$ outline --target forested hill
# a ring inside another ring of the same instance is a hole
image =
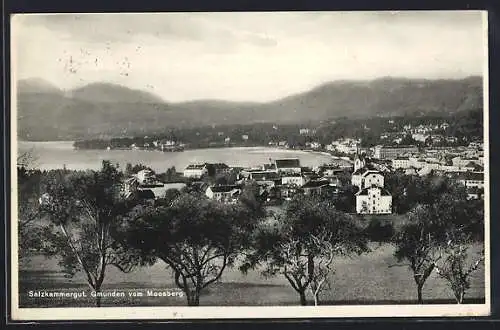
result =
[[[268,103],[236,102],[217,100],[205,100],[177,103],[171,103],[152,93],[103,82],[95,83],[73,90],[64,92],[41,79],[30,79],[18,81],[18,137],[27,140],[63,140],[101,138],[154,134],[162,133],[169,128],[177,128],[235,124],[262,123],[290,124],[303,122],[328,120],[340,117],[362,117],[408,115],[434,112],[451,113],[465,110],[482,109],[482,78],[474,76],[458,80],[422,80],[399,78],[382,78],[370,81],[337,81],[321,85],[311,90]]]

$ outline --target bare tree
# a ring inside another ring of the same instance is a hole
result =
[[[319,304],[319,295],[328,283],[334,256],[360,254],[368,251],[366,238],[361,228],[356,225],[351,217],[344,213],[337,211],[333,205],[327,201],[321,201],[317,197],[297,196],[287,205],[286,211],[273,226],[260,228],[254,234],[253,250],[246,255],[246,259],[240,269],[245,272],[260,265],[264,265],[263,275],[268,276],[283,275],[298,294],[301,306],[307,304],[306,294],[309,290],[314,296],[315,304]]]
[[[413,274],[414,279],[417,287],[417,297],[419,305],[423,303],[422,290],[426,281],[434,269],[436,264],[440,257],[439,252],[439,241],[434,230],[432,214],[429,207],[419,205],[409,213],[409,223],[403,226],[395,239],[396,248],[395,255],[399,262],[404,260],[408,261],[408,265]]]
[[[313,296],[315,306],[319,305],[320,299],[320,295],[325,289],[330,287],[329,277],[333,271],[333,261],[335,256],[342,250],[342,246],[337,244],[337,245],[331,243],[332,239],[331,233],[325,232],[317,236],[312,235],[311,238],[312,242],[320,252],[317,256],[316,265],[316,270],[313,276],[310,286],[310,291]]]
[[[34,148],[30,149],[19,154],[18,153],[17,160],[17,166],[23,168],[28,169],[32,169],[37,167],[37,165],[38,157],[35,155]]]
[[[436,272],[442,279],[446,280],[453,292],[457,303],[462,304],[466,291],[470,288],[471,276],[480,266],[484,260],[484,250],[480,251],[477,257],[470,260],[469,255],[469,250],[471,245],[469,239],[450,239],[443,250],[444,258],[436,266]]]
[[[129,210],[128,202],[122,198],[118,184],[122,174],[108,162],[104,160],[102,169],[97,172],[93,171],[80,173],[58,173],[45,187],[45,192],[40,201],[42,210],[48,217],[50,222],[43,232],[43,238],[45,242],[44,251],[48,257],[59,257],[59,263],[63,268],[66,274],[73,276],[79,271],[83,271],[90,288],[96,292],[96,306],[101,307],[101,291],[108,266],[113,266],[126,273],[130,272],[137,266],[147,262],[133,249],[126,249],[116,237],[118,219]]]

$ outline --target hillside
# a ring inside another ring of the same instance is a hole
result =
[[[398,78],[382,78],[371,81],[338,81],[324,84],[311,90],[268,103],[236,102],[217,100],[201,100],[178,103],[170,103],[153,94],[107,83],[95,83],[65,93],[40,79],[20,81],[18,85],[18,135],[20,139],[41,140],[99,138],[159,133],[170,127],[185,127],[260,122],[285,123],[296,123],[313,120],[317,121],[344,116],[398,115],[424,112],[453,112],[464,110],[482,108],[482,79],[478,77],[470,77],[462,80],[421,80]]]
[[[92,83],[82,87],[70,91],[69,96],[74,99],[86,101],[115,103],[118,100],[123,103],[166,103],[158,96],[144,91],[134,90],[122,86],[106,83]]]

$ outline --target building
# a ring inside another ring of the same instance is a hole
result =
[[[413,167],[417,169],[420,169],[426,166],[426,163],[424,159],[415,157],[409,157],[409,162],[411,167]]]
[[[351,178],[351,184],[358,187],[360,190],[364,189],[368,187],[375,186],[383,188],[384,186],[384,177],[379,171],[367,169],[361,169],[356,172],[354,172]]]
[[[242,190],[240,185],[218,185],[214,186],[208,187],[205,193],[208,198],[224,203],[236,203],[240,195]]]
[[[206,164],[190,164],[185,168],[183,172],[183,176],[187,178],[192,178],[199,179],[208,174],[208,170]]]
[[[227,164],[223,163],[206,163],[205,165],[207,169],[207,174],[210,175],[217,175],[229,173],[231,170],[231,169]]]
[[[276,159],[275,162],[275,166],[277,173],[297,173],[301,174],[302,168],[300,164],[300,160],[297,158],[287,158],[283,159]]]
[[[392,213],[392,197],[389,192],[382,188],[377,186],[373,186],[360,190],[356,195],[356,212],[359,214],[388,214]]]
[[[330,182],[327,180],[314,180],[308,182],[301,187],[304,193],[304,195],[319,195],[326,189],[330,187]]]
[[[281,185],[281,179],[279,175],[275,172],[273,171],[253,171],[248,173],[250,174],[245,178],[248,180],[252,180],[260,186],[271,187],[273,187]]]
[[[351,177],[351,183],[359,189],[358,193],[356,193],[356,212],[359,214],[363,214],[367,213],[372,214],[383,214],[392,213],[392,195],[384,189],[384,175],[379,171],[374,169],[372,165],[367,163],[365,158],[356,155],[354,162],[354,171]]]
[[[470,163],[474,163],[479,165],[483,165],[482,162],[483,164],[482,160],[478,157],[465,158],[459,157],[456,157],[452,158],[452,163],[454,166],[463,167],[470,166]]]
[[[467,199],[471,200],[472,199],[484,199],[484,189],[477,188],[473,187],[469,188],[467,188]]]
[[[426,142],[426,141],[430,136],[426,134],[416,133],[417,134],[412,134],[412,137],[415,141],[420,142]]]
[[[154,172],[148,169],[142,169],[144,170],[140,170],[136,175],[139,182],[139,184],[143,185],[148,184],[154,184],[156,180],[156,176],[155,176]]]
[[[309,181],[306,177],[301,175],[302,174],[285,174],[281,176],[281,184],[284,185],[294,185],[300,187],[304,185]]]
[[[317,173],[324,176],[334,176],[341,173],[345,172],[345,169],[333,164],[328,164],[330,165],[324,165],[316,167],[313,170]]]
[[[392,167],[396,169],[407,169],[411,167],[411,163],[409,157],[404,157],[400,156],[392,160]]]
[[[126,199],[131,198],[136,193],[139,186],[139,181],[137,177],[131,177],[123,181],[121,192]]]
[[[354,154],[358,152],[359,144],[360,146],[360,140],[352,139],[343,139],[345,140],[337,141],[331,144],[335,146],[335,150],[341,153],[350,154]]]
[[[310,148],[313,149],[321,149],[322,146],[321,143],[317,142],[311,142],[310,144]]]
[[[473,188],[484,189],[484,173],[480,172],[464,172],[466,173],[462,173],[458,176],[457,181],[462,184],[467,188]]]
[[[365,155],[362,155],[356,154],[354,158],[354,172],[356,172],[361,169],[366,167],[366,160],[364,156]]]
[[[379,146],[374,147],[374,153],[373,157],[377,159],[394,159],[401,156],[408,156],[412,154],[418,153],[418,148],[412,145],[388,146]]]
[[[322,177],[321,176],[320,180],[325,180],[329,182],[331,187],[341,187],[342,185],[342,184],[339,178],[335,175],[326,175]]]
[[[181,190],[187,186],[185,183],[158,183],[160,184],[147,185],[138,187],[137,190],[139,192],[143,191],[143,194],[149,194],[149,191],[153,193],[155,199],[161,199],[166,197],[166,193],[167,191],[172,189],[180,191]]]

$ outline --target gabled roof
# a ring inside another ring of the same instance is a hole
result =
[[[365,168],[365,172],[361,175],[364,177],[371,174],[377,174],[383,176],[380,172],[381,171],[373,170],[366,170]]]
[[[175,182],[177,183],[165,183],[164,186],[165,190],[173,189],[180,190],[186,187],[187,185],[185,183],[179,182]]]
[[[241,189],[241,186],[239,185],[218,185],[216,186],[211,186],[210,189],[214,192],[226,193],[236,189]]]
[[[327,180],[312,180],[314,181],[310,181],[303,185],[302,188],[306,189],[311,188],[316,188],[325,186],[330,184],[331,183]]]
[[[289,158],[287,159],[277,159],[275,162],[277,168],[300,168],[300,160],[297,158]]]
[[[185,169],[201,169],[205,168],[206,164],[192,164],[188,165]]]
[[[275,172],[266,172],[262,171],[264,172],[254,172],[250,175],[252,175],[252,179],[257,180],[272,180],[279,179],[279,175]]]

